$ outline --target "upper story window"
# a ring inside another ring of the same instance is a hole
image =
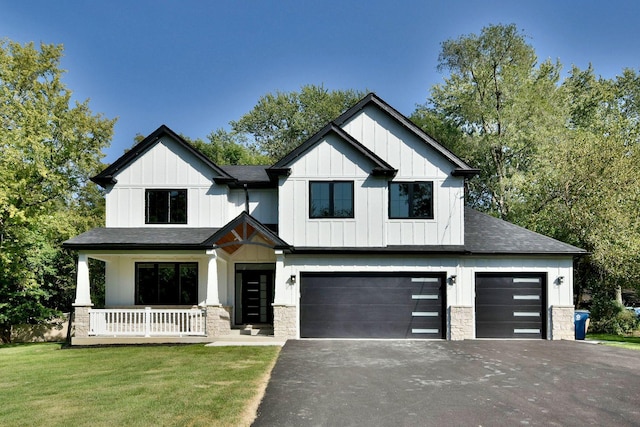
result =
[[[433,198],[433,182],[427,181],[425,182],[389,182],[389,217],[394,219],[401,218],[413,218],[434,219]]]
[[[309,210],[311,218],[354,218],[354,186],[352,181],[338,181],[324,182],[314,181],[316,182],[310,182],[310,208]]]
[[[187,190],[182,189],[178,190],[171,189],[155,190],[146,190],[145,224],[187,224]]]

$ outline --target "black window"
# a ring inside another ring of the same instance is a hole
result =
[[[160,304],[169,305],[192,305],[197,304],[198,276],[198,263],[136,263],[136,276],[135,303],[138,305],[156,305]]]
[[[389,218],[417,218],[434,219],[433,206],[433,182],[389,182]]]
[[[353,218],[354,212],[353,182],[342,182],[337,181],[333,182],[310,182],[310,218]]]
[[[187,190],[146,190],[146,215],[145,222],[148,224],[187,224]]]

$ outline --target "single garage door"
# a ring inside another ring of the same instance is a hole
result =
[[[539,274],[476,274],[476,338],[546,338],[546,313],[546,297],[545,293],[546,285],[546,276]]]
[[[301,273],[300,325],[301,337],[328,338],[443,338],[445,331],[444,274],[357,274]]]

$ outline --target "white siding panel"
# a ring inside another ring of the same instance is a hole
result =
[[[165,137],[121,171],[116,174],[117,183],[106,195],[107,211],[107,226],[116,227],[137,227],[144,226],[145,190],[150,188],[165,189],[178,188],[187,190],[188,219],[186,227],[220,227],[228,221],[227,200],[228,187],[215,185],[212,180],[216,172],[169,137]]]

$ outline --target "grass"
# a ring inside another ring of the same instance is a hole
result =
[[[586,339],[590,339],[602,341],[605,344],[609,345],[637,350],[640,350],[640,337],[628,337],[610,334],[588,334]]]
[[[60,344],[26,344],[0,347],[0,425],[5,426],[111,426],[115,425],[142,426],[154,425],[163,426],[226,426],[251,425],[262,392],[279,351],[279,347],[206,347],[202,345],[174,346],[134,346],[63,349]]]

